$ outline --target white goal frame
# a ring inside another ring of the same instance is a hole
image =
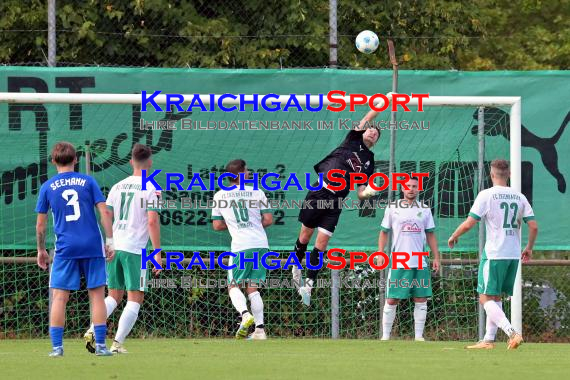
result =
[[[521,192],[521,97],[487,96],[431,96],[422,100],[424,106],[475,107],[487,107],[498,106],[509,107],[510,121],[510,165],[511,175],[510,180],[512,189]],[[121,94],[83,93],[79,94],[65,93],[18,93],[0,92],[0,103],[57,104],[140,104],[142,99],[141,94]],[[522,333],[522,296],[521,263],[519,263],[515,283],[513,296],[511,300],[511,324],[518,332]],[[317,96],[310,96],[310,104],[318,104],[322,101],[323,105],[331,104],[325,96],[321,99]],[[159,94],[153,99],[157,104],[166,105],[166,94]],[[225,98],[223,103],[229,105],[240,105],[240,100],[238,96],[237,99]],[[270,100],[285,104],[291,95],[283,95]],[[210,104],[210,95],[199,95],[204,105]],[[306,105],[306,95],[297,95],[298,102],[302,106]],[[183,104],[188,104],[194,98],[194,94],[183,95],[186,100]],[[410,99],[409,106],[418,106],[418,99]],[[348,104],[351,98],[347,96],[343,97],[339,96],[334,99],[344,99]],[[253,95],[246,95],[243,100],[254,101]],[[378,105],[384,103],[381,98],[374,102]],[[214,99],[216,103],[221,95],[215,95]]]

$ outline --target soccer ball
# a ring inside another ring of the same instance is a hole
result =
[[[359,33],[356,39],[356,48],[361,52],[366,54],[370,54],[374,52],[378,48],[379,44],[379,40],[377,35],[373,31],[366,30]]]

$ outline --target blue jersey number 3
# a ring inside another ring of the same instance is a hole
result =
[[[62,196],[67,202],[67,206],[73,206],[73,214],[69,215],[66,215],[66,221],[76,221],[80,218],[81,214],[78,199],[78,194],[75,190],[71,189],[66,189],[68,190],[63,191]]]

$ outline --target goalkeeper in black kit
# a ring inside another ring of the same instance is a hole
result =
[[[300,212],[298,220],[302,223],[300,233],[294,249],[300,263],[305,256],[306,250],[316,228],[317,235],[314,247],[310,253],[310,262],[313,266],[319,264],[319,252],[325,252],[339,220],[342,209],[342,202],[348,195],[350,191],[349,173],[363,173],[369,178],[374,172],[374,154],[371,150],[380,138],[380,129],[369,127],[368,122],[372,121],[379,113],[371,110],[355,129],[351,130],[340,145],[313,167],[318,174],[323,173],[323,187],[319,190],[308,192],[304,202],[313,208],[303,207]],[[305,305],[310,307],[311,292],[320,270],[307,269],[307,278],[303,284],[301,280],[302,274],[298,267],[294,266],[292,270],[294,284],[298,284],[298,291]],[[346,188],[338,191],[327,189],[327,172],[334,169],[346,171],[344,178],[347,184]],[[360,200],[368,199],[377,193],[370,186],[360,185],[357,189],[357,195]],[[333,204],[332,208],[318,209],[318,200]]]

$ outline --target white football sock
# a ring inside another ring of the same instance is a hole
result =
[[[117,303],[115,299],[111,296],[107,296],[104,300],[105,301],[106,311],[106,317],[108,318],[113,312],[116,308],[117,307]],[[90,330],[92,330],[93,332],[94,327],[93,323],[91,323]]]
[[[126,305],[123,311],[119,320],[117,331],[116,335],[114,340],[122,344],[125,340],[127,336],[131,331],[137,319],[140,308],[140,304],[132,301],[127,301]]]
[[[314,282],[312,279],[308,278],[306,278],[305,283],[305,287],[310,293],[312,289],[313,288]]]
[[[243,315],[243,312],[247,311],[246,299],[244,295],[240,289],[236,287],[232,287],[229,291],[229,295],[233,305],[239,313],[241,317],[242,313]]]
[[[427,302],[415,302],[414,312],[415,332],[415,338],[422,338],[426,320],[427,316]]]
[[[498,305],[493,301],[488,301],[484,304],[484,308],[486,312],[488,317],[492,320],[492,322],[500,328],[510,337],[515,331],[504,313]]]
[[[250,301],[251,307],[251,311],[254,317],[255,325],[258,326],[264,324],[264,317],[263,308],[264,306],[263,301],[259,292],[255,290],[255,292],[249,294],[248,297]]]
[[[493,322],[489,316],[487,316],[486,319],[486,332],[484,337],[484,341],[488,341],[490,342],[495,341],[496,335],[497,329],[498,331],[498,326]],[[494,301],[497,305],[502,311],[502,302],[500,301]]]
[[[392,305],[385,303],[383,310],[383,317],[382,321],[383,329],[383,334],[382,339],[389,339],[391,334],[392,327],[395,319],[397,307],[399,305]]]
[[[116,308],[117,307],[117,303],[115,299],[112,297],[111,296],[107,296],[104,301],[105,301],[107,316],[107,318],[111,315]]]

